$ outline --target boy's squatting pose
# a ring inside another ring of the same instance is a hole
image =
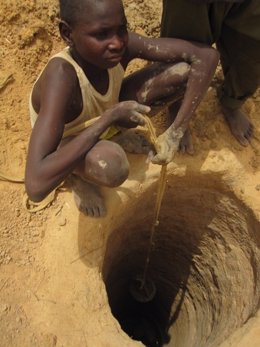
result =
[[[211,45],[215,42],[220,55],[220,59],[224,76],[224,80],[218,94],[222,112],[233,135],[243,146],[248,146],[253,133],[253,126],[245,113],[241,108],[246,99],[254,94],[260,83],[260,0],[163,0],[163,8],[161,30],[161,36],[166,37],[173,37],[188,40],[192,40]]]
[[[164,105],[178,95],[184,94],[182,104],[174,121],[170,126],[158,139],[160,150],[151,160],[155,163],[170,162],[179,146],[181,138],[185,147],[185,132],[191,117],[209,86],[218,62],[218,53],[213,48],[199,44],[171,38],[147,38],[128,31],[126,18],[121,0],[60,0],[60,33],[68,47],[50,59],[34,86],[30,97],[30,112],[33,128],[29,144],[25,178],[26,189],[30,200],[40,201],[69,176],[72,177],[75,200],[80,210],[88,215],[97,217],[105,215],[105,206],[97,186],[117,187],[127,179],[129,172],[129,165],[125,152],[118,143],[101,138],[102,134],[116,126],[131,128],[144,124],[144,114],[152,114],[154,105]],[[124,79],[124,72],[129,62],[136,57],[155,62]],[[76,127],[100,115],[92,125],[75,134],[71,134]]]

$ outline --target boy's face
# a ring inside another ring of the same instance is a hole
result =
[[[102,1],[95,1],[91,8],[85,8],[80,17],[81,19],[73,26],[71,31],[72,49],[87,63],[89,63],[103,69],[114,67],[121,61],[122,57],[125,52],[128,40],[127,24],[121,0],[104,0]]]

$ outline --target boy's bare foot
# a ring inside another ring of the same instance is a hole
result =
[[[136,154],[148,154],[153,148],[152,144],[147,140],[142,132],[135,129],[130,129],[128,130],[123,132],[113,137],[113,141],[120,145],[126,152]]]
[[[245,113],[241,111],[241,109],[232,110],[223,106],[222,107],[222,111],[230,129],[235,138],[239,141],[241,145],[245,146],[249,146],[248,145],[252,136],[253,130],[253,126],[249,120],[248,119]]]
[[[77,175],[71,175],[71,180],[74,197],[75,202],[79,210],[83,213],[91,217],[103,217],[106,213],[106,209],[104,204],[104,200],[99,190],[98,186],[87,182],[83,180]]]
[[[189,127],[185,132],[180,142],[179,147],[179,152],[183,153],[187,153],[191,155],[195,154],[194,153],[194,149],[192,141],[191,133]]]

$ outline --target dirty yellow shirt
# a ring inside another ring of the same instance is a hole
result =
[[[81,90],[83,106],[81,114],[71,122],[67,123],[64,130],[63,138],[73,135],[78,133],[93,123],[93,120],[101,115],[106,110],[119,102],[119,95],[124,74],[124,70],[120,64],[108,70],[109,78],[109,84],[107,92],[103,95],[96,91],[87,78],[83,70],[70,55],[69,47],[67,47],[60,52],[52,57],[51,59],[58,57],[68,61],[74,68],[78,78]],[[33,108],[30,95],[29,106],[31,124],[33,127],[38,115]],[[109,138],[119,131],[115,128],[111,127],[100,137],[105,138]]]

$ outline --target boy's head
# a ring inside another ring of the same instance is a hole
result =
[[[125,16],[122,0],[60,0],[60,13],[61,21],[59,26],[61,35],[71,49],[71,52],[85,62],[104,68],[108,68],[114,66],[119,63],[126,49],[128,39],[127,22]]]

